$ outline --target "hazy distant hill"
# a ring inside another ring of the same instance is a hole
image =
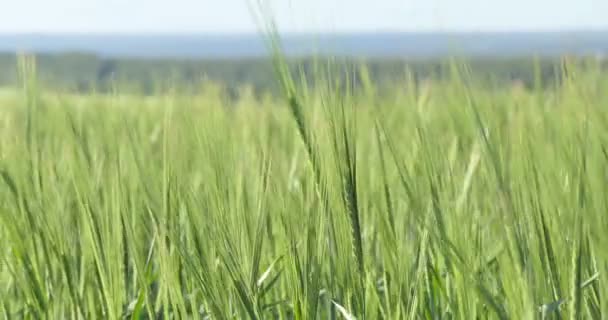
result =
[[[608,53],[608,31],[598,31],[588,32],[578,31],[573,32],[503,33],[379,33],[304,35],[288,35],[283,38],[284,48],[290,56],[302,56],[316,53],[346,56],[427,58],[460,55],[472,57],[510,57],[535,55],[552,56],[567,54],[583,55]],[[174,58],[253,58],[266,55],[268,51],[263,39],[258,35],[77,35],[28,35],[0,35],[0,52],[28,51],[41,53],[86,52],[107,57]]]

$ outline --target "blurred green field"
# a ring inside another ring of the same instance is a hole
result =
[[[219,87],[208,86],[201,94],[187,95],[170,91],[147,97],[119,94],[76,96],[37,87],[31,62],[22,62],[22,88],[0,90],[0,315],[5,319],[528,319],[605,319],[608,315],[608,215],[608,77],[594,69],[568,69],[559,87],[528,90],[516,86],[491,88],[469,77],[466,67],[454,64],[451,76],[421,84],[406,80],[389,93],[379,95],[370,81],[351,91],[347,84],[320,80],[315,88],[291,84],[289,75],[281,73],[285,97],[227,99]]]

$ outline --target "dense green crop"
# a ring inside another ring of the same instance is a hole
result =
[[[602,319],[608,317],[608,232],[608,78],[592,68],[569,70],[560,87],[527,91],[518,87],[489,89],[476,83],[455,63],[452,76],[422,85],[406,80],[390,94],[377,95],[369,82],[357,93],[326,76],[324,87],[310,88],[294,84],[287,72],[279,72],[286,99],[256,100],[245,96],[235,104],[223,98],[220,89],[209,87],[197,97],[171,92],[147,98],[120,94],[76,96],[37,89],[31,61],[22,61],[23,88],[0,93],[0,315],[5,318],[92,319],[142,318],[283,319],[534,319],[539,318]]]

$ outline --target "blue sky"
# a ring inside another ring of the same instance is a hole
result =
[[[481,31],[587,29],[608,29],[608,0],[356,0],[266,0],[271,3],[281,30],[288,32],[409,31],[434,30],[445,31]],[[246,3],[253,0],[17,0],[4,3],[0,12],[0,33],[27,32],[49,32],[156,33],[161,32],[176,33],[183,32],[187,33],[200,32],[223,33],[254,32],[256,28]]]

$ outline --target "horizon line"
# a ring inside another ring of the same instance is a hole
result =
[[[555,28],[533,29],[432,29],[406,30],[390,29],[368,30],[343,30],[321,31],[309,30],[311,31],[286,31],[277,33],[281,36],[335,36],[387,34],[400,35],[424,35],[477,34],[482,35],[487,34],[491,35],[502,34],[561,34],[584,33],[608,33],[608,26],[600,28],[587,27],[581,28]],[[123,37],[136,36],[140,37],[157,36],[223,36],[239,37],[246,36],[263,36],[269,34],[261,31],[158,31],[147,31],[143,30],[139,31],[82,31],[0,31],[0,36],[112,36]]]

